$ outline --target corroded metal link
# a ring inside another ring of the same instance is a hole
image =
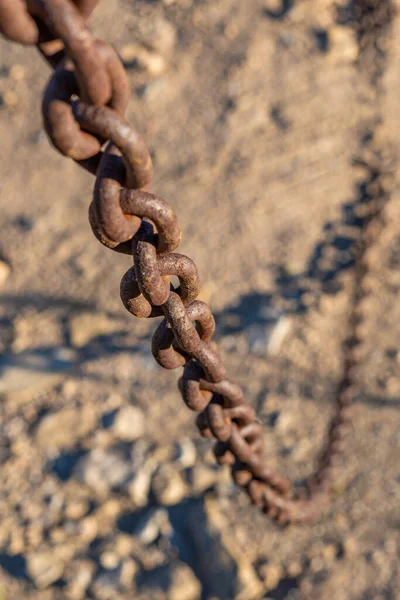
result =
[[[121,119],[116,129],[112,128],[108,131],[111,140],[115,143],[119,134],[124,135],[124,143],[118,144],[119,148],[112,144],[108,146],[100,162],[93,198],[89,213],[90,222],[95,236],[105,245],[115,250],[132,255],[132,238],[139,229],[142,218],[147,218],[155,224],[158,233],[157,242],[157,252],[171,252],[177,248],[181,239],[181,233],[176,216],[169,204],[156,196],[142,191],[122,187],[128,181],[137,188],[145,187],[151,178],[152,172],[151,159],[141,137]],[[92,107],[99,113],[107,111],[114,123],[117,116],[111,110],[104,107],[100,109]],[[100,125],[99,132],[104,132]]]
[[[225,368],[219,355],[209,343],[202,341],[194,325],[188,316],[184,305],[178,294],[171,292],[168,299],[162,307],[165,317],[174,333],[175,340],[178,345],[185,353],[194,358],[199,362],[209,380],[218,383],[224,379],[226,375]]]
[[[29,13],[26,0],[0,0],[0,31],[7,39],[26,45],[33,45],[39,42],[39,30],[35,21]]]
[[[200,283],[197,268],[193,261],[187,257],[183,255],[175,253],[157,254],[157,268],[161,277],[166,277],[175,276],[179,278],[180,285],[175,291],[180,297],[184,305],[187,306],[195,300],[200,290]],[[135,271],[135,267],[131,267],[122,279],[120,289],[121,300],[128,311],[135,316],[142,318],[151,318],[163,316],[162,308],[158,306],[153,306],[145,299],[140,290]]]
[[[174,369],[184,366],[189,357],[176,343],[175,336],[171,326],[165,318],[155,332],[152,339],[152,352],[154,357],[160,366],[167,369]],[[215,329],[215,322],[210,309],[205,303],[199,301],[195,301],[185,308],[187,316],[191,321],[196,323],[196,328],[200,338],[203,342],[207,342],[211,339]]]
[[[149,223],[143,221],[139,230],[133,239],[133,250],[134,266],[136,277],[140,291],[149,304],[155,306],[160,306],[164,304],[169,297],[170,289],[170,280],[169,276],[162,276],[159,272],[156,248],[157,243],[153,230],[153,226]]]
[[[120,122],[114,115],[116,113],[106,113],[92,117],[78,119],[78,114],[85,114],[85,107],[71,102],[72,96],[79,93],[78,83],[75,68],[70,59],[65,59],[58,65],[47,86],[42,105],[42,110],[45,129],[54,147],[63,154],[77,161],[82,161],[94,157],[100,153],[102,144],[108,137],[107,124],[112,120]],[[111,83],[111,97],[109,101],[109,107],[123,115],[127,106],[129,97],[129,87],[124,68],[114,49],[109,45],[103,42],[96,42],[96,46]],[[99,132],[97,136],[88,133],[93,123]],[[98,124],[102,117],[104,122],[102,128]],[[81,130],[86,126],[86,131]],[[115,125],[111,123],[115,130]]]
[[[71,0],[38,0],[34,4],[40,17],[52,33],[64,43],[67,55],[73,62],[76,70],[80,93],[80,97],[83,101],[102,106],[108,104],[112,95],[112,88],[110,78],[92,35],[86,26],[85,21],[77,8]]]
[[[10,40],[26,45],[33,45],[38,44],[42,40],[49,41],[55,37],[39,19],[41,2],[37,0],[0,0],[0,33]],[[99,0],[74,0],[74,3],[84,18],[88,18]]]

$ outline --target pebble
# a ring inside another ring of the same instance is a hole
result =
[[[4,285],[6,282],[11,272],[11,267],[5,262],[1,260],[0,261],[0,287]]]
[[[153,470],[148,465],[144,465],[138,473],[136,473],[130,481],[127,487],[130,496],[133,502],[136,507],[143,507],[147,505],[150,491],[151,483],[151,478]]]
[[[194,494],[201,494],[208,489],[214,486],[219,479],[219,477],[221,470],[217,468],[209,467],[200,463],[194,467],[190,474],[190,477]]]
[[[133,531],[133,535],[140,539],[141,542],[148,545],[154,542],[158,538],[160,534],[168,536],[172,533],[172,528],[169,520],[168,513],[165,509],[150,509],[146,516],[140,521],[137,528]]]
[[[122,59],[126,66],[133,65],[133,64],[138,68],[146,71],[155,76],[160,75],[166,70],[166,62],[162,55],[135,44],[129,44],[122,47],[120,53]]]
[[[277,587],[280,581],[284,576],[283,568],[278,564],[266,564],[263,568],[261,574],[263,578],[265,585],[268,590],[271,590]]]
[[[87,345],[92,339],[102,335],[113,333],[118,329],[116,322],[110,319],[107,315],[91,312],[83,312],[72,317],[69,324],[72,345],[77,348],[81,348]]]
[[[144,434],[146,422],[145,421],[145,416],[143,412],[140,408],[133,406],[124,406],[118,410],[113,426],[113,431],[118,438],[124,441],[133,441],[140,437]]]
[[[80,522],[80,534],[82,539],[88,543],[95,539],[98,533],[98,526],[96,518],[92,516],[88,516]]]
[[[134,542],[131,536],[127,534],[119,534],[115,540],[115,550],[118,555],[122,558],[129,557],[132,552],[134,548]]]
[[[87,560],[72,561],[68,566],[66,578],[68,582],[66,587],[65,596],[70,600],[84,600],[87,596],[87,590],[92,580],[95,569],[95,564]]]
[[[201,593],[201,586],[193,571],[186,565],[181,563],[173,567],[170,578],[170,585],[167,594],[167,600],[199,600]]]
[[[120,562],[120,558],[119,558],[118,554],[114,553],[115,552],[106,551],[101,554],[100,559],[100,563],[104,569],[108,570],[112,570],[117,568]]]
[[[16,81],[20,81],[24,79],[25,77],[25,69],[23,65],[19,64],[14,64],[10,69],[10,77]]]
[[[37,587],[41,589],[45,588],[56,582],[57,580],[61,578],[64,572],[65,564],[56,556],[54,552],[49,551],[47,552],[42,552],[29,555],[27,561],[27,571]]]
[[[89,510],[89,502],[85,500],[78,501],[73,501],[68,504],[65,509],[65,515],[68,519],[77,520],[81,519],[86,515]]]
[[[119,594],[121,592],[120,577],[120,568],[104,572],[98,575],[90,587],[91,597],[93,596],[97,600],[114,600],[120,597]]]
[[[251,352],[258,355],[263,356],[266,354],[273,356],[279,355],[283,343],[289,334],[292,328],[292,319],[286,316],[281,316],[274,323],[271,315],[271,320],[265,323],[257,323],[248,328],[248,343]]]
[[[196,463],[197,453],[196,448],[193,442],[190,438],[185,438],[176,443],[175,450],[175,454],[173,459],[175,465],[183,469],[191,467]]]
[[[292,319],[286,316],[281,316],[269,335],[267,350],[268,354],[272,356],[276,356],[280,353],[282,345],[284,341],[288,336],[292,328]]]
[[[343,545],[344,552],[346,556],[351,557],[356,555],[358,551],[358,544],[356,538],[352,537],[349,537],[344,540]]]
[[[359,50],[355,32],[352,28],[347,28],[340,26],[333,26],[329,31],[330,51],[328,55],[328,59],[336,63],[351,63],[358,59]]]
[[[139,568],[137,563],[133,559],[129,559],[124,561],[121,568],[120,577],[120,582],[125,588],[129,588],[133,583],[136,574]]]
[[[131,468],[126,456],[117,449],[112,450],[108,449],[99,448],[93,450],[87,455],[80,459],[74,469],[74,475],[101,495],[107,495],[110,489],[121,486],[129,476]]]
[[[3,101],[6,106],[10,108],[11,108],[16,106],[18,102],[18,96],[15,91],[11,90],[8,90],[4,92],[3,97]]]
[[[177,504],[182,501],[186,494],[187,489],[184,481],[181,475],[170,465],[163,465],[158,471],[154,477],[152,483],[152,490],[158,503],[164,505],[172,505]]]
[[[36,439],[39,445],[46,448],[65,449],[74,447],[79,439],[87,434],[96,425],[96,415],[94,409],[88,406],[84,412],[75,407],[61,410],[55,413],[51,413],[43,418],[40,422],[37,430]]]

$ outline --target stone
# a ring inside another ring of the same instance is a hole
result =
[[[54,553],[50,551],[40,552],[29,555],[27,559],[27,572],[38,588],[43,589],[54,583],[62,577],[64,572],[65,566],[64,562]]]
[[[134,548],[134,542],[131,536],[127,534],[119,534],[115,540],[115,552],[122,558],[130,556]]]
[[[136,507],[142,507],[147,506],[148,502],[151,484],[151,476],[154,469],[150,468],[145,464],[138,473],[136,473],[130,481],[127,487],[128,492],[133,502]]]
[[[196,462],[197,454],[196,448],[193,442],[190,438],[184,438],[175,444],[175,453],[173,458],[175,466],[184,469],[194,466]]]
[[[268,354],[272,356],[276,356],[280,353],[282,345],[285,340],[289,334],[292,328],[292,318],[285,316],[281,316],[269,335],[267,350]]]
[[[292,328],[292,319],[285,315],[276,315],[276,312],[266,309],[265,314],[265,322],[256,323],[248,328],[248,343],[251,352],[260,356],[267,354],[274,356],[279,355],[283,343],[289,334]]]
[[[24,79],[25,77],[25,69],[23,65],[19,64],[15,64],[10,68],[10,72],[9,73],[11,78],[16,81],[20,81]]]
[[[88,560],[77,560],[71,562],[68,566],[66,578],[67,584],[65,594],[69,600],[84,600],[87,596],[87,590],[92,580],[96,567],[94,563]]]
[[[113,333],[117,331],[121,328],[121,324],[114,320],[110,319],[107,315],[91,312],[82,312],[82,313],[72,316],[69,325],[72,345],[77,348],[81,348],[87,345],[92,339],[96,337]]]
[[[118,410],[118,411],[113,424],[113,431],[120,440],[127,441],[133,441],[142,436],[145,431],[145,416],[143,412],[140,408],[133,406],[124,406]]]
[[[66,449],[74,447],[79,439],[85,436],[96,425],[96,416],[94,410],[88,407],[84,410],[77,408],[71,408],[63,409],[57,412],[48,414],[41,420],[37,429],[36,438],[39,446],[47,448]]]
[[[329,60],[335,63],[351,63],[357,60],[359,53],[359,49],[355,31],[351,28],[340,26],[334,26],[329,29],[329,33],[330,51],[328,55]]]
[[[221,470],[216,467],[209,466],[199,463],[191,470],[190,477],[194,494],[201,494],[208,489],[214,486],[218,480]]]
[[[172,532],[172,528],[169,520],[168,513],[165,509],[155,509],[151,508],[147,513],[139,522],[131,534],[139,539],[143,543],[148,545],[154,542],[158,538],[160,534],[165,535],[170,535]]]
[[[117,568],[120,562],[120,559],[117,553],[106,551],[101,554],[100,559],[100,563],[103,568],[107,570],[113,570]]]
[[[265,585],[268,590],[272,590],[272,589],[276,588],[280,581],[284,577],[284,573],[282,567],[278,564],[266,564],[263,570],[262,574]]]
[[[116,569],[104,572],[99,574],[93,582],[90,588],[90,591],[93,597],[97,600],[115,600],[119,595],[122,590],[120,582],[120,566]]]
[[[81,519],[88,513],[89,509],[89,502],[86,500],[77,500],[71,502],[66,505],[65,511],[65,515],[68,519],[77,520]]]
[[[132,559],[128,559],[123,562],[121,567],[120,578],[120,583],[126,588],[131,587],[134,581],[135,576],[138,572],[139,568],[138,564]]]
[[[5,262],[1,260],[0,261],[0,287],[4,285],[8,278],[11,272],[11,267]]]
[[[201,596],[201,586],[199,581],[190,567],[182,563],[178,563],[171,571],[170,586],[167,593],[167,600],[200,600]]]
[[[91,487],[100,494],[107,495],[110,489],[116,488],[120,487],[129,476],[131,471],[131,466],[129,463],[129,457],[125,455],[123,451],[116,447],[111,449],[102,449],[104,448],[95,449],[80,459],[74,469],[74,475],[83,482]]]
[[[172,466],[167,464],[161,467],[160,468],[153,478],[152,485],[152,490],[157,502],[162,505],[172,505],[177,504],[182,501],[186,494],[187,488],[185,483],[182,477]]]
[[[150,50],[136,44],[129,44],[122,47],[120,54],[122,59],[126,65],[132,64],[137,68],[146,71],[155,76],[160,75],[166,70],[166,62],[162,55]]]

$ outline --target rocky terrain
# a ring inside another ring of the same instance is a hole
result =
[[[179,373],[161,371],[152,358],[150,344],[154,323],[132,319],[119,300],[119,281],[130,265],[129,258],[104,249],[92,235],[86,216],[94,179],[51,149],[41,128],[40,103],[49,70],[33,50],[0,41],[0,465],[0,599],[61,600],[400,600],[400,303],[400,201],[398,166],[400,63],[398,2],[370,0],[101,0],[90,22],[94,34],[116,46],[128,71],[132,95],[128,116],[148,141],[156,169],[151,191],[172,202],[183,229],[182,251],[196,260],[203,283],[202,298],[210,302],[216,317],[218,339],[231,376],[241,383],[264,424],[268,463],[300,483],[311,471],[324,435],[340,373],[353,273],[355,215],[365,199],[377,193],[377,177],[388,199],[383,233],[370,254],[370,295],[364,309],[365,337],[359,371],[361,383],[353,430],[329,510],[318,523],[281,529],[266,519],[231,482],[227,472],[214,464],[209,442],[201,439],[175,387]]]

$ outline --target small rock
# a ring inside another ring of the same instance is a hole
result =
[[[164,505],[172,505],[177,504],[182,501],[186,494],[187,489],[184,481],[181,475],[170,465],[164,465],[159,470],[154,477],[152,483],[152,490],[158,503]]]
[[[139,567],[137,563],[133,559],[129,559],[124,561],[121,568],[120,579],[121,584],[126,588],[128,588],[132,586],[135,576],[138,571]]]
[[[109,570],[113,570],[117,568],[120,562],[120,558],[119,557],[116,553],[108,551],[101,553],[100,559],[100,563],[104,569]]]
[[[12,90],[8,90],[4,92],[3,97],[3,101],[6,106],[10,108],[12,108],[16,106],[18,102],[18,96],[16,92]]]
[[[65,509],[65,515],[68,519],[77,520],[81,519],[86,515],[89,510],[89,502],[85,500],[78,501],[73,501],[68,504]]]
[[[151,479],[152,473],[154,469],[149,468],[145,465],[139,472],[135,474],[131,480],[128,485],[128,492],[133,502],[136,507],[143,507],[147,505],[148,501],[151,484]]]
[[[61,578],[64,572],[65,564],[53,552],[49,551],[50,552],[42,552],[29,555],[27,561],[27,572],[38,588],[42,589],[47,587]]]
[[[81,348],[85,346],[94,338],[116,332],[117,330],[121,328],[121,325],[114,320],[111,320],[107,315],[89,312],[84,312],[72,317],[70,321],[70,327],[71,341],[74,347]]]
[[[134,542],[131,536],[127,534],[119,534],[115,540],[115,550],[117,554],[121,557],[129,557],[132,552],[134,548]]]
[[[36,436],[38,444],[42,447],[61,449],[66,449],[74,447],[77,441],[88,433],[91,429],[95,427],[96,420],[95,411],[89,408],[83,411],[77,408],[68,408],[45,416],[40,422],[38,427]]]
[[[70,563],[67,570],[66,578],[68,582],[66,588],[66,597],[70,600],[84,600],[87,596],[87,590],[92,580],[95,569],[95,564],[90,561],[77,560]]]
[[[11,272],[11,267],[5,262],[1,260],[0,261],[0,287],[4,285],[9,276]]]
[[[173,568],[171,573],[170,586],[167,595],[167,600],[199,600],[201,596],[201,586],[199,581],[191,569],[187,565],[180,563]]]
[[[290,578],[296,578],[300,576],[302,572],[302,566],[300,562],[294,561],[290,563],[289,564],[287,568],[287,572]]]
[[[88,543],[89,543],[95,539],[98,533],[98,525],[96,519],[92,516],[88,516],[80,522],[80,534],[82,539]]]
[[[270,316],[267,312],[267,321],[255,324],[250,327],[248,331],[248,341],[251,352],[258,355],[263,356],[267,353],[273,356],[278,355],[284,342],[291,330],[292,326],[292,319],[286,316],[280,316],[278,319],[271,310]]]
[[[279,318],[277,323],[270,333],[267,350],[271,356],[277,356],[280,352],[282,345],[284,341],[287,337],[291,330],[292,326],[292,321],[288,316],[283,316]]]
[[[128,477],[131,471],[131,467],[128,461],[129,457],[126,456],[123,451],[117,448],[111,449],[100,449],[95,449],[79,460],[74,469],[74,475],[95,490],[100,494],[108,494],[109,490],[121,486]]]
[[[145,431],[145,416],[143,412],[140,408],[133,406],[125,406],[118,410],[113,426],[113,430],[118,438],[124,441],[133,441],[142,436]]]
[[[355,30],[354,29],[340,26],[335,26],[329,29],[329,33],[330,51],[327,58],[336,63],[351,63],[358,59],[359,51]]]
[[[353,537],[349,537],[345,539],[343,543],[343,547],[345,555],[349,557],[353,557],[357,554],[358,550],[358,545],[357,540]]]
[[[184,438],[176,444],[175,449],[174,464],[180,468],[185,469],[194,465],[196,461],[197,455],[196,447],[190,438]]]
[[[260,573],[264,581],[267,590],[271,590],[277,587],[279,583],[284,576],[283,568],[278,564],[267,563],[260,569]]]
[[[145,517],[141,519],[137,526],[132,533],[135,537],[139,538],[141,542],[148,545],[154,542],[160,534],[169,536],[172,532],[172,528],[168,516],[168,512],[164,509],[150,509]]]
[[[25,70],[24,66],[19,64],[14,64],[10,69],[10,77],[16,81],[20,81],[24,79],[25,77]]]
[[[116,570],[101,573],[94,581],[90,587],[91,595],[97,600],[115,600],[122,591],[120,581],[121,570],[119,566]]]
[[[151,74],[155,76],[162,74],[165,71],[166,67],[165,59],[159,54],[136,44],[129,44],[122,47],[120,54],[125,66],[129,67],[130,66],[147,71]]]
[[[334,561],[337,556],[338,552],[338,551],[337,547],[333,544],[325,544],[323,548],[322,553],[326,561],[330,563]]]
[[[193,469],[190,474],[193,490],[194,494],[202,494],[206,490],[214,486],[219,478],[220,469],[211,466],[207,466],[203,464],[197,464]]]

